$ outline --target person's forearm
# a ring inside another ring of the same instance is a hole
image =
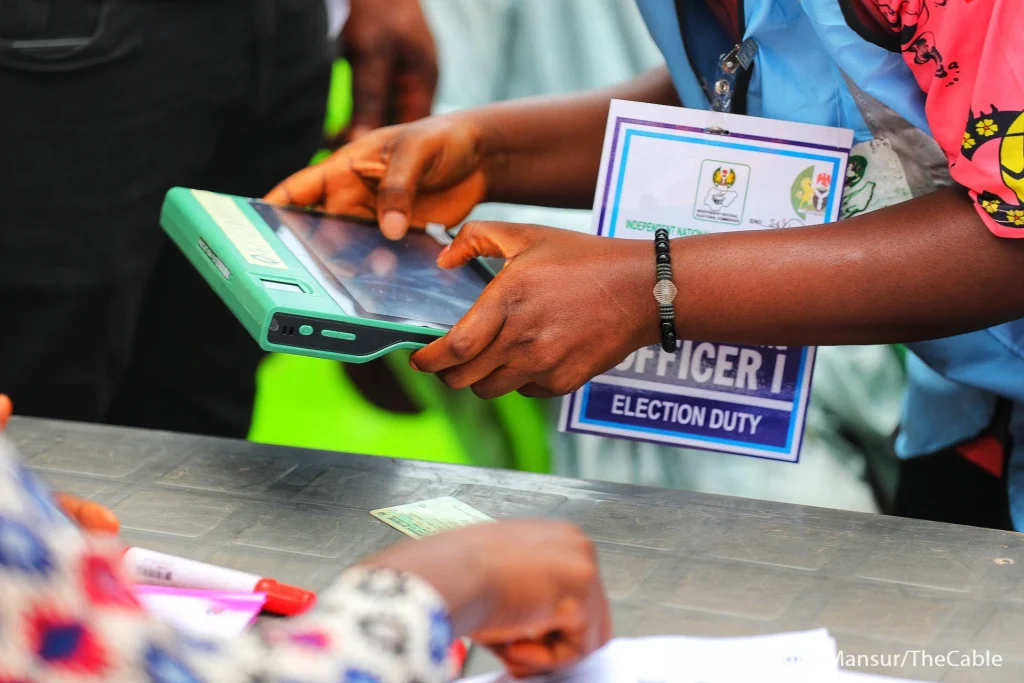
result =
[[[956,335],[1024,317],[1024,289],[1015,285],[1024,267],[1024,241],[996,238],[983,226],[967,196],[960,190],[946,190],[834,225],[690,237],[672,241],[672,260],[679,293],[675,302],[679,338],[771,345],[824,345],[908,342]],[[659,342],[656,308],[654,304],[641,341],[647,345]],[[644,282],[653,281],[653,248],[645,243],[635,263],[647,257]]]
[[[492,105],[463,113],[479,127],[481,137],[481,154],[487,177],[487,201],[493,201],[570,208],[589,208],[593,202],[610,100],[620,99],[660,104],[680,105],[666,68],[658,68],[631,81],[610,88],[564,96],[531,98]]]

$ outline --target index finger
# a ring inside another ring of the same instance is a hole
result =
[[[328,160],[297,172],[279,184],[264,197],[266,202],[296,206],[314,206],[322,204],[327,194],[327,168]]]
[[[491,293],[495,283],[492,282],[473,306],[457,324],[444,336],[412,355],[410,363],[413,368],[422,372],[437,373],[449,368],[470,362],[482,353],[497,337],[505,323],[506,311],[500,296]]]

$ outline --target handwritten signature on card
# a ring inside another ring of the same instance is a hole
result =
[[[747,223],[762,226],[771,229],[786,228],[803,226],[805,224],[800,220],[795,218],[791,219],[782,218],[778,219],[774,218],[770,219],[750,218]]]

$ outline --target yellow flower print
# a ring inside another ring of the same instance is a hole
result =
[[[1013,210],[1007,212],[1007,221],[1017,226],[1024,226],[1024,210]]]
[[[971,136],[969,132],[965,132],[964,135],[962,145],[963,149],[968,150],[975,147],[976,143],[975,139]]]
[[[978,135],[986,137],[991,137],[999,131],[999,127],[992,119],[988,118],[977,122],[976,129]]]
[[[994,214],[998,211],[1000,206],[1000,202],[996,200],[985,200],[981,202],[982,207],[990,214]]]

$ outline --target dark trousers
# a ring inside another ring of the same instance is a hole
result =
[[[327,40],[324,0],[2,0],[0,15],[0,392],[11,394],[18,414],[245,437],[251,418],[260,349],[162,233],[157,222],[165,191],[177,185],[259,197],[280,180],[304,166],[320,144],[332,52]]]
[[[1009,463],[1012,445],[1009,429],[1011,403],[1004,401],[998,407],[990,427],[976,438],[937,453],[902,462],[892,515],[978,527],[1013,530],[1008,485]]]

